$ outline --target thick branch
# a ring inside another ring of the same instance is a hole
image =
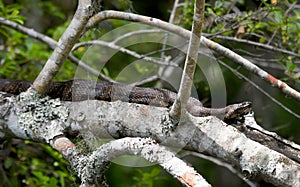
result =
[[[270,182],[276,185],[291,186],[299,185],[300,169],[300,165],[294,161],[283,155],[247,138],[244,134],[239,132],[234,128],[225,124],[217,118],[195,118],[189,115],[182,118],[178,127],[175,131],[168,130],[168,111],[163,108],[117,102],[111,103],[99,102],[100,105],[93,109],[84,110],[84,106],[92,106],[93,104],[87,101],[78,106],[74,103],[70,104],[77,110],[76,113],[71,113],[71,119],[75,119],[80,115],[86,120],[71,122],[79,128],[92,122],[92,127],[87,128],[92,128],[95,137],[108,137],[117,138],[129,136],[133,136],[150,137],[166,145],[174,146],[179,149],[184,147],[197,152],[204,152],[217,157],[238,166],[249,178],[261,177],[265,180]],[[86,111],[99,111],[94,114]],[[295,150],[300,154],[299,150]],[[288,174],[289,178],[285,178]]]
[[[219,158],[235,165],[249,178],[259,177],[276,185],[283,186],[299,186],[300,170],[300,165],[286,156],[249,139],[235,128],[226,124],[220,120],[214,117],[194,117],[187,114],[182,117],[178,127],[175,131],[169,130],[170,120],[168,110],[164,108],[142,105],[121,102],[87,101],[81,102],[62,102],[65,107],[69,108],[70,113],[65,126],[60,126],[72,134],[80,132],[84,138],[85,133],[89,132],[88,139],[92,136],[97,139],[104,138],[139,137],[150,137],[163,144],[175,147],[179,150],[183,148],[192,150],[196,152],[203,152]],[[27,126],[18,122],[19,114],[15,112],[13,98],[12,96],[6,99],[3,95],[0,106],[1,112],[1,138],[10,137],[15,137],[31,139],[28,135],[28,124]],[[300,155],[300,151],[294,145],[294,150]],[[280,145],[288,147],[289,141]],[[275,137],[272,141],[279,141]],[[46,133],[52,131],[42,131]],[[243,127],[247,128],[247,125]]]

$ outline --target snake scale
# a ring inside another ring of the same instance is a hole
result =
[[[107,82],[98,82],[90,80],[75,80],[77,79],[63,82],[53,82],[45,94],[53,98],[59,98],[65,101],[81,101],[91,99],[110,101],[114,101],[118,100],[126,102],[165,107],[171,107],[177,96],[175,93],[165,89],[136,87],[127,85]],[[200,101],[191,97],[188,101],[186,109],[191,114],[195,116],[206,116],[213,115],[228,121],[236,119],[251,111],[251,102],[245,102],[229,105],[223,108],[209,108],[203,107]],[[0,79],[0,91],[16,95],[27,90],[32,84],[32,82],[22,80]]]

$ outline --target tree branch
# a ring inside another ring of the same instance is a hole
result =
[[[177,6],[179,2],[179,0],[175,0],[173,6],[172,10],[169,17],[169,21],[168,22],[172,24],[174,20],[176,11],[177,10]],[[163,41],[163,43],[161,57],[163,59],[165,58],[165,54],[164,51],[166,47],[166,43],[168,38],[168,33],[165,33]]]
[[[220,60],[218,60],[219,63],[228,69],[234,74],[238,77],[240,77],[246,81],[259,91],[266,96],[272,101],[278,105],[283,109],[292,115],[299,119],[300,119],[300,115],[290,109],[282,104],[282,103],[273,97],[268,93],[265,91],[255,83],[241,73],[231,67],[225,63]]]
[[[85,167],[78,169],[75,168],[75,170],[79,171],[79,175],[82,180],[82,186],[97,184],[98,180],[103,178],[104,172],[108,163],[112,160],[122,155],[135,155],[140,156],[153,163],[156,163],[163,167],[165,170],[176,178],[183,184],[186,186],[205,186],[210,187],[211,185],[207,183],[203,177],[199,174],[191,167],[175,156],[175,154],[169,151],[163,147],[157,144],[156,142],[149,138],[131,138],[127,137],[122,139],[112,141],[102,146],[97,149],[90,155],[86,158],[85,163]],[[83,164],[77,165],[82,166]]]
[[[187,102],[190,97],[192,85],[193,83],[194,74],[198,57],[198,53],[200,45],[200,41],[202,29],[202,25],[204,21],[204,14],[205,0],[196,0],[194,6],[194,15],[192,29],[192,33],[190,37],[187,55],[184,68],[182,78],[181,76],[181,81],[180,86],[177,97],[171,108],[170,112],[170,116],[176,120],[179,120],[184,112]]]
[[[73,46],[77,41],[81,35],[83,30],[84,30],[85,26],[89,19],[92,15],[93,10],[91,6],[91,0],[79,0],[78,7],[72,20],[70,24],[60,39],[57,46],[38,76],[33,83],[32,88],[41,94],[45,93],[55,75],[56,75]]]
[[[231,165],[233,164],[229,164],[219,159],[209,156],[199,153],[188,151],[181,155],[180,156],[181,158],[189,156],[194,156],[203,159],[207,160],[214,163],[214,164],[218,165],[227,169],[238,177],[242,180],[248,185],[251,187],[258,187],[258,185],[246,178],[238,171],[240,170],[238,170]]]
[[[217,52],[231,60],[242,66],[246,69],[255,74],[273,86],[279,88],[282,92],[291,97],[299,101],[300,101],[300,93],[283,82],[279,80],[246,59],[230,50],[224,47],[219,44],[208,39],[203,36],[201,38],[201,42],[209,48]],[[132,21],[139,22],[157,27],[179,35],[189,39],[191,33],[188,31],[178,26],[153,18],[145,16],[137,15],[137,14],[114,11],[109,11],[103,11],[97,14],[90,19],[86,26],[86,29],[92,28],[96,24],[104,20],[109,19],[118,19]]]
[[[75,44],[72,50],[73,51],[82,46],[91,45],[98,45],[106,47],[117,50],[124,53],[132,56],[138,59],[142,59],[146,61],[161,65],[167,66],[171,66],[178,67],[178,65],[172,62],[166,62],[159,60],[154,59],[156,58],[147,57],[149,56],[142,55],[130,50],[115,44],[113,43],[115,42],[108,42],[97,40],[93,40],[95,41],[91,41],[83,42]]]
[[[48,141],[60,136],[61,132],[73,134],[79,132],[84,133],[88,131],[97,139],[102,138],[140,137],[149,137],[165,145],[176,147],[179,150],[183,148],[197,152],[203,152],[221,159],[237,166],[243,173],[246,177],[251,178],[259,177],[276,185],[283,186],[299,186],[300,170],[300,165],[298,161],[295,161],[280,153],[262,145],[248,138],[234,127],[227,124],[215,117],[196,117],[186,114],[181,118],[179,126],[173,131],[168,128],[170,121],[167,108],[163,108],[122,102],[87,101],[77,102],[62,102],[62,107],[68,108],[70,112],[65,123],[53,123],[52,121],[60,121],[54,118],[47,122],[44,118],[30,117],[27,116],[20,118],[20,113],[14,108],[19,106],[16,102],[15,97],[8,97],[2,95],[0,105],[1,122],[0,135],[0,139],[14,137],[44,141]],[[286,141],[280,141],[285,143],[281,144],[278,138],[272,138],[274,144],[278,143],[280,149],[285,150],[285,146],[295,151],[295,156],[299,159],[300,152],[298,146]],[[253,129],[253,122],[246,120],[244,125],[240,124],[239,126],[250,130]],[[25,119],[30,119],[32,123],[22,123]],[[46,111],[36,106],[35,111]],[[48,127],[41,132],[35,129],[44,128]],[[269,136],[275,133],[263,132]],[[50,112],[58,116],[65,116],[56,113]],[[39,124],[46,122],[49,126]]]
[[[240,43],[243,43],[259,47],[266,49],[271,51],[278,52],[289,55],[294,56],[300,58],[300,54],[294,53],[294,52],[282,49],[266,44],[258,43],[259,42],[254,42],[249,40],[241,39],[233,37],[227,36],[215,36],[212,38],[216,38],[224,40],[232,41]],[[204,36],[206,35],[204,34],[203,34]]]
[[[20,96],[10,98],[1,94],[1,103],[0,108],[2,112],[1,117],[1,139],[8,135],[20,138],[33,140],[45,143],[49,143],[65,157],[71,164],[74,169],[82,180],[83,185],[87,184],[89,185],[97,183],[99,179],[103,179],[105,169],[108,162],[117,157],[124,154],[129,154],[138,155],[152,162],[160,164],[164,169],[175,177],[181,182],[187,186],[199,185],[204,186],[210,186],[195,170],[176,157],[174,154],[161,147],[150,139],[132,138],[127,138],[110,142],[99,148],[90,155],[86,157],[81,154],[73,143],[62,134],[70,127],[66,119],[69,111],[67,107],[63,106],[58,99],[40,98],[38,94],[32,91],[20,93]],[[80,120],[77,115],[77,120]]]
[[[51,38],[46,35],[42,34],[38,32],[33,29],[28,28],[17,23],[13,22],[9,20],[3,19],[5,18],[0,17],[0,24],[7,26],[16,30],[22,33],[27,35],[32,38],[36,39],[48,45],[51,49],[55,49],[56,48],[58,44],[55,40]],[[70,53],[68,56],[68,59],[73,63],[77,65],[85,70],[90,73],[102,80],[104,80],[110,82],[116,82],[90,67],[86,64],[80,60]]]

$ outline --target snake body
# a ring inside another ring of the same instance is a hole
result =
[[[165,89],[136,87],[128,85],[106,82],[98,82],[90,80],[70,80],[63,82],[53,82],[45,94],[53,98],[59,98],[65,101],[79,101],[97,99],[95,100],[114,101],[119,100],[125,102],[135,103],[163,107],[170,107],[174,102],[178,94]],[[241,116],[251,111],[251,102],[246,102],[230,105],[223,108],[209,108],[203,107],[200,101],[191,97],[188,101],[186,109],[191,114],[195,116],[206,116],[213,115],[226,120],[231,120]],[[0,91],[16,95],[27,90],[32,84],[32,82],[20,80],[0,79]]]

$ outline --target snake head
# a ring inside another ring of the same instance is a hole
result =
[[[229,122],[234,121],[241,117],[242,117],[247,114],[251,112],[252,110],[252,103],[247,101],[248,102],[237,103],[239,104],[228,105],[226,108],[226,113],[224,117],[224,119],[226,122],[231,121]]]

